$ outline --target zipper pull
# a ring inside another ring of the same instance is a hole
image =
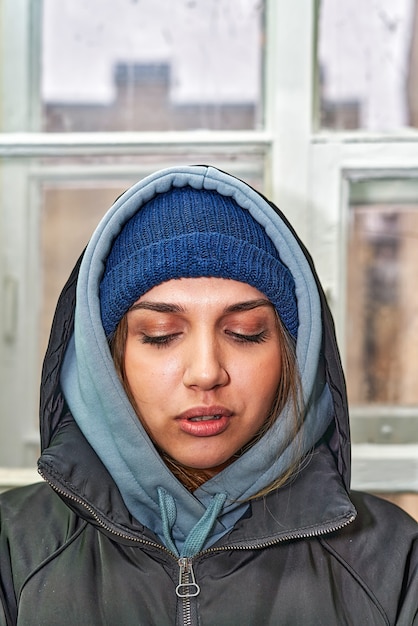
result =
[[[197,596],[200,592],[200,586],[196,583],[191,559],[183,557],[178,560],[179,570],[179,583],[176,588],[176,595],[180,598],[188,598]]]

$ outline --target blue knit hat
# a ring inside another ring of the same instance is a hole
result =
[[[171,279],[180,278],[215,277],[231,279],[249,284],[264,294],[274,305],[283,323],[293,337],[297,337],[298,319],[294,280],[289,270],[281,261],[276,248],[263,229],[246,210],[240,207],[233,198],[222,195],[215,191],[194,189],[190,187],[174,188],[168,191],[158,194],[144,205],[125,225],[115,241],[108,257],[100,288],[101,315],[106,336],[110,337],[123,316],[137,299],[153,287]]]

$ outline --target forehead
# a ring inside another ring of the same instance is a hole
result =
[[[266,296],[260,291],[248,284],[229,279],[210,277],[203,277],[199,278],[190,278],[172,279],[154,287],[138,299],[135,303],[148,302],[161,302],[178,304],[186,308],[217,306],[228,307],[238,303],[262,300],[268,302]]]

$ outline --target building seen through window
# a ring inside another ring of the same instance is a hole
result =
[[[378,0],[322,0],[320,4],[318,54],[320,89],[320,118],[317,125],[324,130],[365,130],[375,132],[392,132],[410,127],[418,128],[418,4],[416,0]]]
[[[153,131],[206,129],[215,130],[240,130],[258,128],[262,123],[262,49],[264,22],[263,3],[256,0],[230,3],[224,0],[214,3],[181,1],[174,3],[164,0],[135,2],[124,0],[116,4],[92,0],[88,3],[62,3],[58,6],[54,0],[43,0],[42,130],[66,132],[89,131]],[[118,29],[113,28],[117,19]]]

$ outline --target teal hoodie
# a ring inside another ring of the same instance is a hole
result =
[[[112,476],[131,514],[158,535],[162,542],[176,554],[188,557],[211,545],[230,530],[249,508],[248,499],[269,485],[294,463],[296,451],[301,459],[307,456],[324,433],[332,418],[332,402],[328,388],[323,381],[321,362],[322,325],[318,291],[306,257],[291,231],[263,197],[245,183],[212,167],[200,166],[186,166],[162,170],[137,183],[118,199],[97,227],[85,252],[78,277],[74,333],[67,349],[61,374],[61,386],[68,405],[80,429]],[[220,194],[231,196],[261,224],[277,248],[281,258],[294,277],[298,307],[299,324],[296,351],[306,409],[304,424],[297,436],[291,439],[292,426],[290,407],[286,406],[270,430],[252,447],[233,463],[191,494],[167,468],[139,421],[116,374],[100,315],[99,287],[106,260],[114,240],[124,225],[141,206],[157,194],[186,185],[199,189],[215,190]]]

